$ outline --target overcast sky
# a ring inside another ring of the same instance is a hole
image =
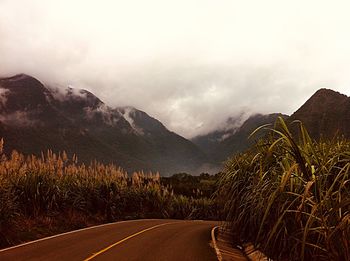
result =
[[[130,105],[145,111],[160,120],[170,129],[188,138],[208,132],[223,125],[227,117],[238,115],[243,111],[268,113],[272,112],[293,113],[319,88],[326,87],[350,95],[350,1],[294,0],[289,1],[277,0],[236,1],[232,0],[138,0],[0,0],[0,77],[23,72],[34,76],[46,83],[65,86],[69,85],[90,90],[111,106],[121,106]]]

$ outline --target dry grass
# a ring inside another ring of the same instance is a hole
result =
[[[78,164],[76,155],[72,159],[68,159],[66,153],[56,154],[50,151],[40,157],[30,156],[26,157],[19,153],[14,151],[10,157],[0,154],[0,247],[47,235],[96,224],[124,219],[145,218],[215,218],[216,214],[213,199],[196,199],[175,195],[170,188],[161,185],[159,174],[145,173],[141,172],[135,173],[129,177],[126,172],[114,165],[104,165],[94,161],[90,165]]]

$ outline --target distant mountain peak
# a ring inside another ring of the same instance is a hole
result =
[[[346,100],[348,97],[345,95],[333,90],[325,88],[323,88],[318,90],[304,103],[306,104],[314,102],[318,102],[325,103],[327,103],[322,105],[326,106],[329,105],[331,103],[338,103],[338,102]]]
[[[296,112],[310,113],[310,110],[313,111],[317,112],[324,111],[341,110],[342,103],[343,103],[349,100],[350,98],[345,95],[338,92],[330,89],[323,88],[318,90],[300,107]]]
[[[273,124],[279,115],[285,118],[288,116],[278,113],[269,114],[265,115],[257,113],[249,116],[250,117],[240,117],[235,120],[235,118],[229,118],[226,122],[227,127],[221,128],[206,135],[198,136],[191,140],[204,151],[211,158],[218,162],[222,162],[228,157],[235,153],[242,151],[246,149],[254,143],[254,139],[248,140],[248,136],[257,128],[265,124]],[[233,122],[236,125],[232,125]]]
[[[33,111],[38,109],[42,110],[48,106],[48,103],[51,97],[50,91],[38,80],[35,78],[25,74],[17,74],[17,75],[0,79],[0,85],[2,96],[2,104],[1,109],[8,114],[12,114],[12,113]]]
[[[10,89],[29,89],[36,88],[42,90],[40,91],[46,90],[42,82],[41,82],[37,79],[31,76],[21,73],[23,74],[18,74],[13,76],[0,78],[0,87]]]
[[[350,97],[330,89],[322,88],[317,91],[291,116],[290,120],[301,120],[307,128],[311,136],[316,139],[323,137],[331,138],[335,135],[340,133],[348,137],[349,137],[350,123]]]
[[[26,74],[22,73],[18,74],[12,76],[6,77],[1,77],[0,80],[22,80],[28,78],[35,79],[35,78]]]
[[[10,77],[0,78],[0,135],[5,141],[5,152],[9,154],[13,148],[25,154],[37,154],[50,148],[56,152],[65,150],[69,155],[77,154],[82,162],[89,162],[94,159],[107,163],[115,163],[129,171],[144,170],[159,171],[164,174],[169,174],[185,171],[195,173],[203,166],[207,166],[210,162],[200,149],[188,140],[166,129],[162,123],[144,112],[130,106],[112,108],[108,106],[96,96],[87,90],[74,88],[73,86],[61,87],[46,86],[35,78],[24,74],[20,74]]]
[[[346,95],[342,94],[339,92],[335,91],[331,89],[325,88],[320,88],[320,89],[316,91],[314,95],[324,95],[329,94],[334,95],[338,95],[347,97]]]

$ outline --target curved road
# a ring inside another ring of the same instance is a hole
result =
[[[214,250],[210,245],[211,238],[210,234],[211,230],[218,223],[211,221],[192,221],[170,220],[136,220],[119,222],[66,233],[41,240],[36,241],[6,249],[0,251],[0,261],[11,260],[62,260],[66,261],[73,260],[87,261],[92,260],[136,260],[149,261],[158,260],[175,261],[198,260],[202,261],[217,260]]]

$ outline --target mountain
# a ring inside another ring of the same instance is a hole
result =
[[[243,151],[253,144],[256,139],[264,135],[264,132],[257,133],[253,138],[248,140],[250,133],[260,126],[266,124],[274,124],[278,116],[282,116],[287,122],[291,123],[296,120],[302,121],[307,128],[311,137],[316,140],[322,137],[327,138],[332,138],[336,135],[342,135],[350,139],[350,97],[329,89],[320,89],[313,95],[294,113],[290,117],[282,114],[274,114],[264,115],[258,114],[250,116],[245,122],[238,127],[234,124],[240,120],[231,118],[228,120],[226,126],[236,126],[234,127],[226,127],[222,129],[214,131],[206,135],[196,137],[192,139],[192,142],[199,146],[211,159],[217,162],[223,161],[233,154]],[[291,124],[291,130],[297,135],[297,125]]]
[[[307,128],[311,137],[318,140],[321,137],[332,138],[337,134],[341,134],[350,139],[350,97],[329,89],[320,89],[313,95],[290,117],[289,121],[298,120],[302,121]]]
[[[56,152],[65,150],[69,155],[77,154],[80,162],[88,163],[95,159],[105,163],[115,163],[128,171],[145,170],[159,171],[164,175],[180,172],[198,173],[203,172],[218,171],[217,164],[233,154],[244,150],[254,143],[258,136],[248,140],[250,133],[260,126],[266,124],[274,123],[278,116],[287,117],[281,114],[254,114],[242,123],[242,117],[228,119],[224,128],[194,138],[190,141],[168,130],[161,122],[144,112],[132,107],[110,107],[90,92],[69,87],[64,90],[46,86],[38,80],[25,74],[21,74],[6,78],[0,78],[0,135],[5,141],[5,153],[9,154],[14,149],[26,154],[33,154],[40,155],[42,151],[50,149]],[[311,136],[316,139],[323,137],[331,138],[338,133],[350,138],[350,97],[328,89],[320,89],[286,121],[300,120],[306,125]],[[265,134],[261,132],[260,136]]]
[[[48,87],[33,77],[23,74],[0,79],[0,135],[5,141],[5,153],[9,153],[14,149],[26,154],[35,154],[40,155],[41,151],[51,149],[56,152],[65,150],[70,155],[77,154],[80,162],[88,163],[94,159],[106,163],[115,163],[128,171],[145,170],[160,171],[162,175],[166,175],[178,172],[189,172],[194,173],[211,167],[208,158],[198,147],[188,140],[170,131],[160,122],[144,112],[132,107],[121,107],[111,108],[90,92],[69,87],[65,90]]]
[[[249,135],[257,128],[262,125],[275,123],[278,116],[287,117],[286,115],[276,113],[274,114],[263,115],[261,114],[256,114],[251,116],[238,127],[234,124],[235,127],[231,128],[226,128],[222,130],[217,130],[206,135],[196,137],[192,139],[192,142],[199,146],[208,156],[210,158],[216,162],[220,162],[224,161],[233,154],[244,151],[248,148],[254,143],[257,138],[261,137],[265,133],[260,132],[250,139],[248,139]],[[229,118],[227,122],[229,126],[232,126],[232,122],[239,122],[239,119],[234,120],[233,118]]]

